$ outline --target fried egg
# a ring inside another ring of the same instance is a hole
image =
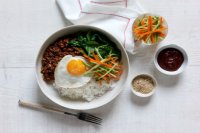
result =
[[[88,76],[84,76],[84,74],[86,71],[86,67],[84,63],[86,60],[81,56],[74,56],[74,57],[70,55],[65,55],[57,65],[54,73],[55,83],[55,85],[64,88],[76,88],[81,87],[85,85],[90,81],[92,77]]]

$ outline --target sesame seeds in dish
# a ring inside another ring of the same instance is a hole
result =
[[[145,74],[142,74],[137,76],[132,80],[132,84],[131,82],[133,88],[132,89],[133,93],[137,95],[137,96],[146,97],[147,97],[153,94],[154,90],[155,92],[156,83],[155,79],[149,75]]]

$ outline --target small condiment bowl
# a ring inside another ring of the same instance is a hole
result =
[[[162,17],[163,21],[163,25],[167,28],[165,32],[163,33],[165,33],[165,37],[162,39],[154,43],[150,42],[146,42],[143,40],[139,40],[137,41],[141,41],[143,44],[148,45],[152,45],[157,44],[163,41],[166,37],[168,33],[168,25],[165,19],[166,18],[164,18],[161,16],[157,14],[149,13],[145,13],[140,15],[134,20],[132,29],[134,29],[134,26],[137,25],[137,24],[142,18],[151,16],[154,17]],[[134,32],[133,30],[133,35],[136,40],[137,40]]]
[[[176,75],[180,74],[184,70],[188,63],[188,56],[185,50],[181,47],[175,44],[168,44],[170,45],[163,46],[158,49],[154,57],[154,64],[157,69],[157,70],[166,75]],[[184,60],[181,66],[175,71],[168,71],[163,69],[163,67],[162,69],[158,63],[158,56],[161,51],[165,49],[166,49],[168,48],[173,48],[178,50],[182,53]]]
[[[154,94],[156,89],[157,83],[154,77],[148,74],[140,74],[136,76],[132,79],[131,84],[132,89],[131,87],[131,89],[133,94],[134,94],[139,97],[148,97]],[[136,78],[140,77],[141,76],[146,76],[151,79],[152,79],[154,86],[153,90],[150,92],[146,94],[139,92],[134,89],[133,82]]]

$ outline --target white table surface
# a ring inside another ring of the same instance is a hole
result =
[[[88,111],[103,118],[104,121],[101,127],[95,126],[78,120],[70,116],[66,116],[47,112],[33,110],[19,107],[17,102],[20,99],[41,103],[45,103],[56,106],[45,97],[40,90],[37,84],[34,72],[34,59],[37,53],[38,49],[46,38],[55,31],[63,27],[68,25],[64,20],[57,7],[54,0],[0,0],[0,133],[74,133],[85,132],[92,133],[96,132],[107,133],[180,133],[200,133],[200,53],[200,0],[172,0],[174,1],[161,0],[157,1],[153,0],[140,0],[144,7],[151,12],[160,14],[165,17],[169,25],[169,35],[163,43],[177,43],[182,46],[187,50],[189,57],[189,65],[182,75],[173,77],[169,77],[162,75],[155,71],[152,61],[152,56],[155,49],[151,48],[134,56],[130,56],[131,70],[127,84],[124,87],[124,91],[112,102],[98,109]],[[142,99],[132,95],[128,84],[133,76],[139,72],[144,73],[148,72],[155,76],[159,84],[156,92],[153,97],[146,99]]]

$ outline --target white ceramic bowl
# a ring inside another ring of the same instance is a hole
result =
[[[154,62],[155,66],[157,69],[159,71],[164,74],[169,75],[175,75],[180,74],[184,70],[188,63],[188,57],[186,51],[181,47],[177,45],[173,44],[168,44],[170,45],[163,46],[158,49],[154,57]],[[161,51],[167,48],[174,48],[178,50],[183,54],[184,60],[184,61],[179,69],[175,71],[169,71],[165,70],[159,66],[158,62],[157,61],[158,56]]]
[[[136,76],[135,76],[131,82],[131,86],[132,88],[131,89],[133,93],[134,94],[139,97],[148,97],[154,94],[156,90],[157,82],[154,77],[148,74],[140,74]],[[135,78],[136,78],[140,76],[146,76],[152,79],[152,80],[154,84],[154,88],[150,93],[144,94],[136,91],[133,86],[132,82],[133,82]]]
[[[37,80],[42,92],[51,100],[57,104],[64,107],[71,109],[80,110],[84,110],[93,109],[101,106],[113,100],[123,89],[122,85],[123,86],[127,78],[129,70],[129,63],[127,54],[125,50],[117,39],[107,32],[101,29],[95,27],[82,25],[73,25],[75,26],[70,26],[62,29],[58,31],[53,34],[45,41],[41,47],[37,56],[35,69],[36,67],[36,74]],[[102,96],[93,100],[94,101],[88,102],[83,102],[79,101],[67,100],[59,96],[58,91],[53,88],[52,84],[48,84],[43,80],[43,76],[41,73],[41,61],[43,54],[43,53],[47,47],[59,38],[63,36],[64,36],[82,31],[88,31],[91,30],[97,31],[103,34],[109,38],[109,39],[115,43],[120,50],[122,55],[122,62],[124,67],[123,72],[119,81],[117,82],[116,83],[116,87],[111,91],[109,91]]]

